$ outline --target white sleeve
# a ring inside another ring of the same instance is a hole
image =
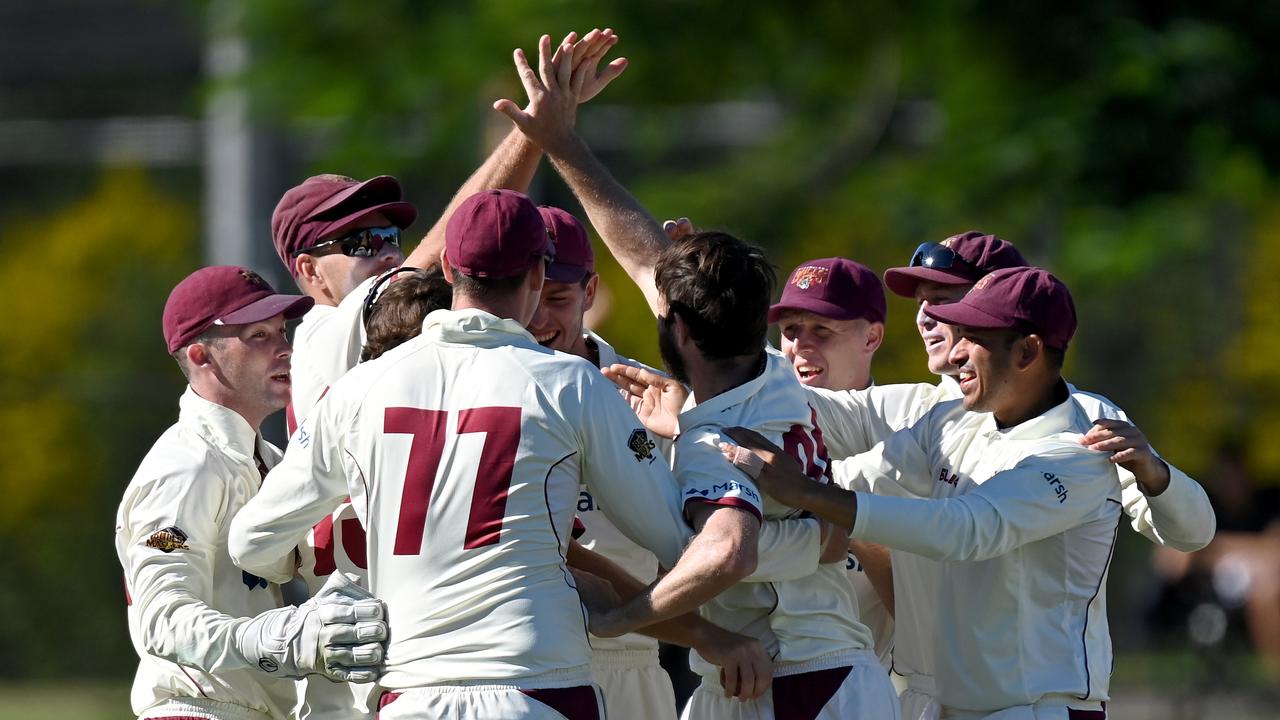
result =
[[[597,372],[580,387],[580,401],[571,403],[581,411],[576,420],[571,418],[582,441],[582,481],[597,499],[604,513],[627,538],[654,553],[664,568],[674,567],[693,532],[682,517],[678,486],[655,441],[640,424],[634,413],[608,380]]]
[[[1130,517],[1132,528],[1153,542],[1185,552],[1191,552],[1205,547],[1213,538],[1216,528],[1216,517],[1205,490],[1198,483],[1166,460],[1170,474],[1169,486],[1157,497],[1148,497],[1142,493],[1133,474],[1124,468],[1116,466],[1121,485],[1123,510]],[[1091,421],[1100,418],[1108,418],[1136,425],[1126,413],[1107,398],[1091,393],[1082,392],[1073,388],[1072,397]],[[1152,452],[1159,456],[1153,447]]]
[[[218,468],[206,466],[187,472],[170,474],[139,486],[128,500],[120,531],[126,540],[125,578],[131,604],[136,608],[141,644],[150,655],[210,672],[257,668],[257,663],[248,661],[236,649],[235,639],[238,629],[252,618],[235,618],[211,608],[206,599],[213,596],[214,568],[228,501],[225,478],[220,477]],[[159,531],[178,529],[181,547],[167,550],[148,546],[147,541]]]
[[[931,432],[927,417],[911,427],[895,432],[867,452],[844,460],[837,460],[832,463],[833,482],[846,490],[910,497],[928,497],[932,495],[934,480],[932,476],[930,454],[922,440]]]
[[[814,410],[830,455],[834,459],[842,459],[865,452],[897,431],[909,427],[936,405],[939,397],[937,386],[923,383],[876,386],[856,391],[835,391],[819,388],[806,388],[808,402]]]
[[[1157,544],[1186,552],[1196,551],[1206,546],[1213,539],[1216,528],[1216,517],[1205,491],[1201,485],[1169,463],[1170,485],[1157,497],[1149,497],[1142,493],[1133,474],[1123,468],[1117,467],[1121,485],[1124,510],[1130,518],[1133,529]]]
[[[726,461],[718,444],[732,440],[717,429],[702,426],[681,434],[676,442],[675,459],[675,475],[680,487],[683,507],[686,512],[690,504],[701,503],[732,507],[748,512],[763,522],[763,499],[751,479]],[[781,437],[775,434],[769,441],[781,444]]]
[[[808,576],[817,570],[822,549],[820,523],[813,517],[764,521],[761,527],[758,544],[758,559],[755,571],[742,582],[778,582],[798,579]]]
[[[350,493],[347,481],[349,456],[345,451],[345,442],[350,431],[350,422],[339,424],[337,413],[339,402],[332,391],[318,404],[296,432],[280,464],[271,470],[260,491],[233,517],[228,544],[229,553],[238,567],[276,582],[287,582],[293,575],[281,573],[278,568],[279,559],[290,555],[314,525],[334,510]]]
[[[945,499],[912,499],[857,493],[858,507],[851,536],[861,538],[935,559],[977,561],[997,557],[1026,544],[1061,533],[1105,512],[1106,505],[1113,500],[1119,513],[1114,470],[1103,454],[1081,450],[1062,449],[1027,458],[1011,469],[1000,472],[967,494]]]

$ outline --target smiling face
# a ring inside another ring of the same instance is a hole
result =
[[[300,254],[297,259],[299,276],[310,281],[309,286],[302,288],[318,302],[337,305],[361,282],[400,265],[405,260],[401,248],[390,243],[384,243],[379,251],[371,257],[349,257],[333,248],[320,254]],[[351,223],[320,238],[316,245],[344,237],[362,228],[386,227],[393,224],[379,212]],[[312,292],[312,286],[320,293]]]
[[[777,323],[781,331],[781,350],[791,363],[800,382],[808,386],[837,390],[863,389],[869,384],[871,355],[878,344],[869,336],[879,324],[862,319],[838,320],[806,311],[790,310],[782,313]]]
[[[955,342],[954,328],[939,322],[925,314],[925,310],[931,306],[944,305],[959,301],[969,291],[970,285],[948,285],[927,281],[920,281],[916,287],[914,297],[917,303],[916,325],[922,339],[928,358],[928,368],[930,372],[939,375],[955,375],[958,369],[948,360]]]
[[[999,418],[1005,410],[1019,402],[1019,388],[1017,374],[1017,345],[1023,337],[1014,331],[1001,329],[981,329],[962,326],[950,326],[957,340],[949,356],[949,362],[957,368],[957,376],[965,409],[980,412],[994,412]]]
[[[587,347],[584,337],[583,316],[593,305],[598,283],[598,276],[593,275],[585,282],[565,283],[548,280],[544,283],[537,310],[528,326],[529,331],[540,344],[551,349],[586,357]]]

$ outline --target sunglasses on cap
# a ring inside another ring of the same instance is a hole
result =
[[[386,243],[398,248],[400,244],[400,228],[393,226],[384,227],[362,228],[336,239],[320,243],[314,246],[297,251],[295,255],[309,254],[315,256],[334,254],[338,252],[348,257],[364,258],[373,257],[381,252]]]
[[[940,270],[955,269],[962,270],[977,277],[981,275],[977,268],[950,248],[935,242],[926,242],[919,245],[915,250],[909,262],[909,267],[921,267]]]

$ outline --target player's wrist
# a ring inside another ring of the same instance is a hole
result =
[[[1168,487],[1171,481],[1171,474],[1168,464],[1161,458],[1153,454],[1149,466],[1140,473],[1135,473],[1140,490],[1146,497],[1155,497],[1161,495]]]

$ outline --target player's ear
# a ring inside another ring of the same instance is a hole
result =
[[[441,270],[444,278],[450,285],[454,285],[454,275],[453,270],[448,261],[446,250],[442,249],[440,255]]]
[[[195,342],[188,345],[180,351],[185,355],[189,367],[198,367],[206,365],[210,362],[210,357],[207,346],[203,343]]]
[[[1015,343],[1014,352],[1014,358],[1015,366],[1020,370],[1025,370],[1029,368],[1039,359],[1044,357],[1045,346],[1041,337],[1037,334],[1031,334],[1023,337]]]
[[[295,260],[295,276],[299,284],[305,288],[317,284],[320,280],[314,256],[305,253],[297,256]]]
[[[883,341],[884,337],[884,324],[880,322],[869,322],[865,336],[865,351],[869,354],[873,353],[879,348]]]
[[[583,312],[590,310],[594,304],[599,282],[599,278],[598,274],[593,274],[586,284],[584,289],[585,293]]]

